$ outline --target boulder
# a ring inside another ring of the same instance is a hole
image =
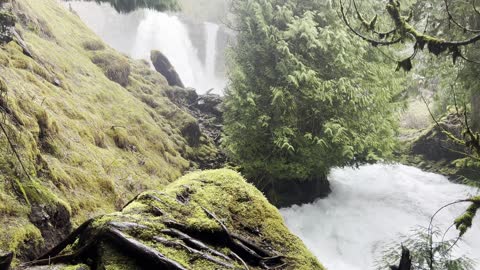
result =
[[[204,95],[200,95],[195,105],[195,107],[199,109],[202,113],[207,114],[209,114],[217,117],[220,118],[222,117],[222,110],[221,106],[223,102],[223,98],[221,96],[214,94],[208,94]]]
[[[448,116],[440,122],[441,127],[435,125],[433,126],[418,137],[412,144],[411,152],[415,155],[421,155],[426,159],[432,161],[439,161],[443,160],[449,162],[465,157],[462,152],[466,151],[464,146],[457,144],[446,135],[443,131],[444,129],[458,138],[462,138],[462,130],[463,128],[461,120],[453,114]]]
[[[288,207],[295,205],[311,203],[318,199],[320,199],[328,196],[331,192],[330,184],[326,176],[308,180],[294,180],[296,179],[288,180],[282,179],[263,187],[263,191],[271,203],[280,208],[283,207]]]
[[[198,121],[194,121],[187,123],[181,130],[183,137],[187,139],[189,145],[193,147],[197,147],[200,143],[200,139],[202,134],[200,128]]]
[[[161,73],[166,79],[169,85],[174,86],[178,86],[183,88],[185,87],[178,74],[166,56],[159,51],[155,50],[151,51],[151,60],[157,72]]]
[[[459,139],[463,139],[463,126],[462,121],[456,114],[450,114],[442,119],[439,123],[441,127],[434,125],[424,131],[410,143],[409,152],[400,162],[423,169],[423,170],[440,174],[447,176],[452,181],[466,183],[474,182],[478,183],[480,176],[480,171],[476,163],[462,161],[472,152],[465,146],[455,142],[445,134],[444,129]]]
[[[269,203],[262,193],[248,183],[237,173],[230,170],[222,169],[192,173],[181,178],[160,191],[151,191],[140,194],[127,204],[121,212],[101,216],[85,222],[60,244],[35,261],[27,264],[31,266],[64,264],[71,265],[85,264],[94,269],[188,269],[292,269],[301,270],[324,269],[314,256],[309,252],[300,239],[290,233],[277,209]]]
[[[182,107],[188,107],[195,104],[197,102],[198,96],[195,89],[191,88],[172,87],[171,89],[164,90],[168,98],[174,103]]]

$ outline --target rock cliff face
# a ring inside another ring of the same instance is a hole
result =
[[[189,174],[161,190],[142,193],[126,205],[121,212],[101,216],[88,221],[81,226],[61,244],[30,265],[53,265],[61,263],[86,269],[191,269],[207,270],[212,269],[274,269],[319,270],[324,269],[298,238],[292,235],[285,226],[282,218],[276,208],[269,204],[262,194],[235,172],[223,169]]]

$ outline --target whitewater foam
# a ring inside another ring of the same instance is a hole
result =
[[[375,260],[385,244],[398,239],[399,234],[409,234],[413,228],[420,226],[428,226],[432,214],[445,204],[477,194],[477,190],[467,186],[451,183],[443,176],[424,172],[418,169],[401,165],[386,165],[379,164],[363,166],[357,169],[352,168],[334,169],[329,176],[332,187],[332,193],[328,198],[316,201],[315,203],[281,210],[288,227],[305,242],[307,246],[328,269],[343,270],[360,270],[373,269]],[[480,263],[480,218],[477,217],[473,227],[464,237],[465,241],[460,244],[458,251],[469,255],[473,259],[477,259]],[[454,219],[464,211],[468,205],[464,204],[447,208],[439,214],[435,220],[435,225],[445,230],[452,224]]]

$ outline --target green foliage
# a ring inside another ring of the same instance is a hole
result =
[[[281,180],[286,179],[313,179],[325,175],[331,167],[377,160],[390,154],[395,145],[394,136],[396,128],[394,97],[402,90],[403,78],[402,73],[393,74],[394,66],[385,63],[383,56],[377,51],[369,50],[364,44],[352,38],[338,20],[338,16],[329,2],[305,1],[248,0],[234,2],[235,25],[238,30],[237,43],[231,52],[231,85],[226,93],[225,110],[225,135],[224,144],[230,156],[241,164],[244,173],[251,179]]]
[[[412,258],[412,270],[432,270],[436,269],[449,270],[474,270],[476,265],[474,261],[464,256],[455,256],[455,250],[456,240],[445,240],[441,239],[444,235],[438,230],[431,232],[424,228],[417,228],[413,230],[411,235],[404,235],[400,237],[401,243],[410,250]],[[380,270],[389,269],[389,265],[397,265],[401,255],[400,251],[400,243],[396,242],[385,246],[382,252],[382,258],[377,261],[376,269]],[[434,240],[432,244],[432,239],[438,239],[438,243]]]

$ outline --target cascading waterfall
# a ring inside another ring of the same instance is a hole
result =
[[[159,50],[168,58],[176,70],[185,85],[197,88],[200,90],[206,89],[209,83],[205,80],[206,76],[205,68],[199,58],[197,50],[193,45],[189,37],[188,30],[184,24],[180,20],[177,16],[148,10],[144,18],[139,25],[134,48],[131,54],[132,58],[143,59],[149,59],[151,50]]]
[[[374,261],[379,258],[383,245],[398,239],[399,234],[409,234],[414,227],[421,226],[428,226],[431,217],[439,208],[448,203],[477,194],[477,189],[449,182],[445,177],[430,173],[426,173],[418,169],[401,165],[379,165],[364,166],[358,169],[350,168],[334,169],[329,176],[333,192],[329,197],[308,205],[292,207],[280,210],[289,228],[302,239],[309,248],[328,269],[341,270],[368,270],[374,268]],[[464,240],[456,251],[460,254],[466,254],[480,263],[480,218],[477,216],[473,228],[464,236]],[[435,225],[444,230],[450,226],[455,218],[465,210],[468,205],[464,204],[450,207],[442,211],[435,220]],[[458,232],[451,230],[452,238]],[[476,269],[480,269],[478,264]]]
[[[207,22],[203,23],[205,31],[206,42],[205,51],[206,58],[203,62],[199,57],[198,49],[194,46],[190,38],[187,26],[175,15],[163,13],[147,10],[145,17],[138,26],[137,35],[131,56],[138,59],[149,59],[151,50],[159,50],[168,58],[180,77],[182,81],[186,86],[195,88],[199,93],[203,93],[213,88],[215,93],[221,94],[227,80],[219,78],[216,74],[216,64],[217,38],[220,27],[216,24]]]
[[[205,29],[207,42],[206,43],[206,59],[205,64],[206,68],[206,72],[209,81],[215,82],[217,81],[216,70],[216,66],[217,42],[218,32],[220,27],[216,24],[208,22],[204,22]],[[212,87],[218,86],[218,83],[215,83]]]
[[[213,88],[213,92],[221,95],[226,84],[226,78],[219,74],[217,64],[218,36],[220,29],[219,25],[207,22],[189,25],[185,23],[175,14],[158,12],[153,10],[140,10],[130,14],[120,14],[107,4],[97,4],[93,2],[68,2],[84,21],[88,25],[111,46],[127,54],[133,58],[149,60],[151,50],[161,51],[169,60],[176,70],[185,86],[195,88],[199,94]],[[204,36],[203,44],[194,44],[191,39],[191,32],[196,32],[203,30],[200,36]],[[205,59],[201,59],[199,55],[204,55]]]

